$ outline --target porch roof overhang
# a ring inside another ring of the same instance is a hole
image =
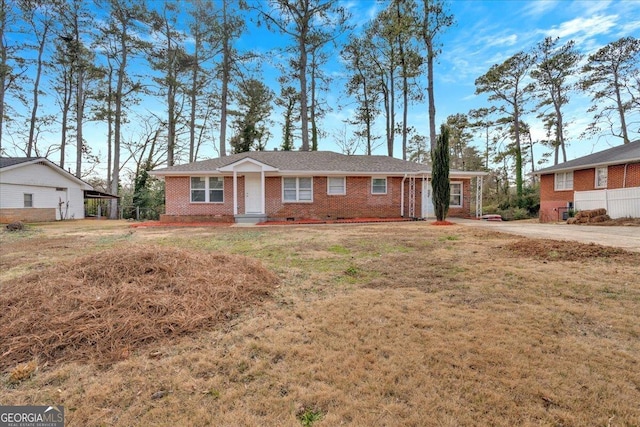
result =
[[[84,193],[84,198],[87,199],[118,199],[121,197],[116,195],[115,195],[98,191],[96,190],[85,190]]]
[[[252,161],[254,168],[248,167],[248,164],[240,165],[241,162],[212,170],[208,171],[195,171],[191,172],[179,171],[169,171],[158,174],[150,172],[150,174],[160,178],[167,176],[187,176],[232,175],[234,171],[241,175],[246,172],[259,172],[264,171],[266,176],[432,176],[431,170],[398,172],[399,171],[378,171],[374,172],[362,171],[326,170],[283,170],[266,165],[259,162]],[[452,170],[449,174],[451,178],[464,179],[468,179],[487,176],[489,172],[473,171],[462,171]]]
[[[219,173],[248,172],[278,172],[279,169],[251,158],[247,157],[247,158],[242,159],[228,165],[223,166],[216,169]]]

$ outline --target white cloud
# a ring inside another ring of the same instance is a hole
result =
[[[565,38],[576,38],[583,39],[596,36],[596,35],[609,33],[611,29],[617,26],[619,15],[597,15],[589,18],[580,17],[561,23],[561,24],[543,32],[546,36]]]
[[[515,45],[518,41],[518,34],[512,34],[507,36],[503,35],[499,35],[490,37],[486,37],[480,42],[487,47],[498,47],[511,46]]]
[[[523,8],[522,13],[523,16],[532,17],[539,17],[548,13],[554,9],[559,4],[558,0],[539,0],[527,2],[526,6]]]

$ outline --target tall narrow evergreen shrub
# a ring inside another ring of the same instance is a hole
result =
[[[431,152],[432,166],[432,190],[434,209],[437,221],[444,221],[448,214],[450,199],[449,160],[449,128],[443,123],[440,134],[437,138],[435,149]]]

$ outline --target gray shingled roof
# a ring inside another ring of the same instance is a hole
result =
[[[553,166],[536,171],[536,175],[565,171],[577,170],[600,166],[629,163],[634,162],[640,162],[640,140],[618,146],[602,151],[578,158]]]
[[[28,162],[39,159],[39,157],[0,157],[0,168],[3,168],[16,165],[22,163]]]
[[[194,173],[215,173],[218,168],[232,164],[246,158],[252,159],[275,168],[282,172],[311,172],[315,171],[332,172],[394,173],[428,172],[429,168],[426,165],[385,156],[346,155],[327,151],[258,151],[241,153],[223,157],[164,168],[155,170],[154,174],[162,176],[179,172]]]

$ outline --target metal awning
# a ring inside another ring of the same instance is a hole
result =
[[[121,197],[107,193],[102,192],[95,190],[85,190],[84,193],[84,198],[87,199],[118,199]]]

